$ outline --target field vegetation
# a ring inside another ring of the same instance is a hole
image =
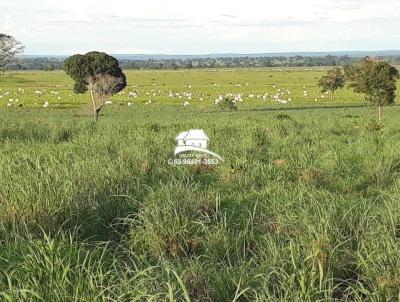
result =
[[[334,102],[316,85],[326,69],[291,69],[156,71],[126,71],[128,85],[125,90],[111,98],[98,123],[82,109],[91,96],[73,94],[73,81],[61,72],[14,72],[0,78],[0,301],[331,301],[398,301],[400,294],[400,154],[399,107],[393,105],[385,107],[383,123],[377,123],[375,110],[364,103],[361,96],[346,88],[336,91]],[[172,166],[167,162],[173,155],[176,134],[187,129],[203,129],[210,138],[211,149],[225,159],[217,165]],[[237,102],[237,110],[222,110],[217,104],[228,95]]]
[[[114,96],[111,100],[114,106],[120,105],[124,106],[157,105],[176,105],[181,106],[188,101],[191,107],[210,109],[215,108],[215,100],[222,96],[230,94],[237,98],[241,108],[263,107],[273,105],[280,105],[284,108],[294,104],[314,104],[319,106],[332,105],[329,92],[323,93],[318,85],[319,78],[326,74],[327,68],[294,68],[281,69],[272,68],[268,69],[193,70],[179,71],[124,71],[127,77],[128,84],[125,90]],[[73,90],[74,82],[61,71],[47,72],[15,72],[1,78],[0,93],[0,107],[15,107],[22,106],[32,108],[41,108],[48,101],[48,107],[65,108],[78,108],[87,103],[90,98],[89,95],[74,95]],[[362,96],[353,93],[351,89],[346,88],[337,91],[333,102],[344,104],[363,104]]]

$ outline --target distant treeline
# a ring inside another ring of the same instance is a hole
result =
[[[346,56],[334,56],[328,55],[321,57],[293,56],[291,57],[280,56],[274,57],[236,57],[206,58],[170,59],[154,60],[156,59],[143,60],[121,59],[119,64],[125,69],[185,69],[198,68],[202,69],[215,68],[247,68],[270,67],[304,67],[327,66],[341,66],[353,63],[361,58]],[[24,58],[13,64],[7,67],[10,70],[43,70],[48,71],[55,70],[59,70],[63,68],[63,58],[38,57],[36,58]],[[379,59],[383,59],[394,65],[400,65],[400,56],[379,57]]]

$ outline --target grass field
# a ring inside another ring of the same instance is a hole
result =
[[[318,79],[326,73],[326,68],[294,69],[270,69],[242,70],[237,69],[229,70],[220,70],[164,71],[127,71],[128,87],[121,93],[113,97],[114,105],[126,105],[130,103],[135,106],[142,105],[151,101],[151,105],[172,104],[183,106],[184,102],[190,102],[190,107],[211,108],[215,105],[215,100],[221,95],[232,94],[238,97],[241,108],[250,108],[274,104],[278,104],[284,107],[293,104],[310,103],[314,104],[339,103],[358,103],[362,101],[361,96],[356,95],[347,88],[337,92],[332,101],[330,95],[321,93],[317,85]],[[88,102],[88,95],[75,95],[72,91],[72,81],[63,72],[58,71],[54,72],[32,72],[14,73],[1,78],[0,107],[15,107],[20,106],[41,108],[46,101],[51,107],[77,107]]]
[[[112,105],[105,110],[97,124],[80,109],[89,96],[74,96],[71,91],[71,81],[61,73],[18,73],[1,77],[0,124],[0,301],[302,301],[399,301],[400,293],[400,131],[398,123],[400,107],[385,107],[383,128],[375,122],[375,109],[363,106],[360,97],[345,89],[335,96],[334,105],[325,98],[309,109],[317,94],[316,80],[324,71],[287,70],[188,71],[128,72],[129,90],[115,97]],[[205,129],[210,138],[211,148],[225,159],[217,165],[171,166],[167,160],[173,157],[176,135],[183,130]],[[227,93],[243,93],[243,101],[235,112],[220,112],[215,108],[214,98]],[[292,101],[286,105],[257,95],[276,95],[278,89],[291,91]],[[182,107],[188,93],[192,93],[189,107]],[[351,108],[336,104],[360,104]],[[41,108],[45,100],[50,103],[49,108]],[[140,96],[128,96],[136,90]],[[144,105],[152,97],[151,105]]]

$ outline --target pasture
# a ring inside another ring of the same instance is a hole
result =
[[[327,68],[309,68],[263,69],[247,70],[235,69],[227,70],[145,71],[126,71],[128,85],[126,89],[112,98],[113,105],[131,106],[150,105],[175,105],[182,106],[187,102],[188,107],[207,108],[213,108],[217,99],[228,94],[233,95],[237,100],[240,108],[248,108],[281,105],[285,107],[295,104],[312,104],[325,105],[331,103],[362,103],[361,96],[355,94],[347,88],[337,92],[332,101],[329,94],[321,93],[317,85],[318,79],[325,74]],[[47,102],[49,107],[78,107],[89,100],[89,95],[77,95],[73,93],[72,88],[73,81],[60,71],[54,72],[27,72],[13,73],[1,78],[0,95],[0,107],[15,107],[22,106],[32,108],[40,108]]]
[[[320,70],[264,70],[186,71],[128,71],[128,87],[123,94],[115,96],[97,123],[81,110],[89,95],[75,96],[71,90],[72,81],[60,72],[45,73],[39,72],[14,73],[0,78],[0,275],[0,301],[310,301],[398,301],[400,293],[400,153],[399,106],[384,107],[384,126],[375,123],[375,109],[363,105],[361,97],[346,89],[338,92],[333,102],[316,88],[317,79],[325,72]],[[171,166],[167,162],[173,155],[176,134],[187,129],[204,129],[210,138],[211,149],[223,157],[224,161],[217,165]],[[215,99],[226,94],[241,94],[238,111],[222,112],[215,107]]]

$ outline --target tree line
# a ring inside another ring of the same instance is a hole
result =
[[[227,68],[248,68],[271,67],[306,67],[329,66],[341,66],[352,65],[361,59],[347,55],[341,56],[335,56],[331,55],[321,56],[308,56],[294,55],[296,56],[249,57],[194,58],[176,59],[173,58],[141,60],[137,59],[122,59],[118,60],[121,68],[126,69],[190,69],[195,68],[204,69]],[[25,57],[21,56],[24,46],[12,36],[0,33],[0,71],[9,70],[41,70],[48,71],[64,69],[64,57]],[[400,56],[383,56],[376,59],[385,61],[392,65],[400,65]]]
[[[296,56],[288,57],[281,56],[271,57],[232,57],[210,58],[182,59],[163,59],[159,60],[151,59],[146,60],[120,59],[119,64],[124,69],[150,70],[163,69],[170,69],[174,70],[198,68],[203,69],[228,68],[244,68],[281,67],[307,67],[330,66],[341,66],[353,64],[361,58],[346,56],[336,56],[328,55],[319,57]],[[63,70],[64,58],[58,57],[22,57],[6,66],[8,70],[42,70],[46,71],[59,70]],[[386,57],[378,57],[378,59],[386,61],[392,65],[400,65],[400,57],[390,56]]]

